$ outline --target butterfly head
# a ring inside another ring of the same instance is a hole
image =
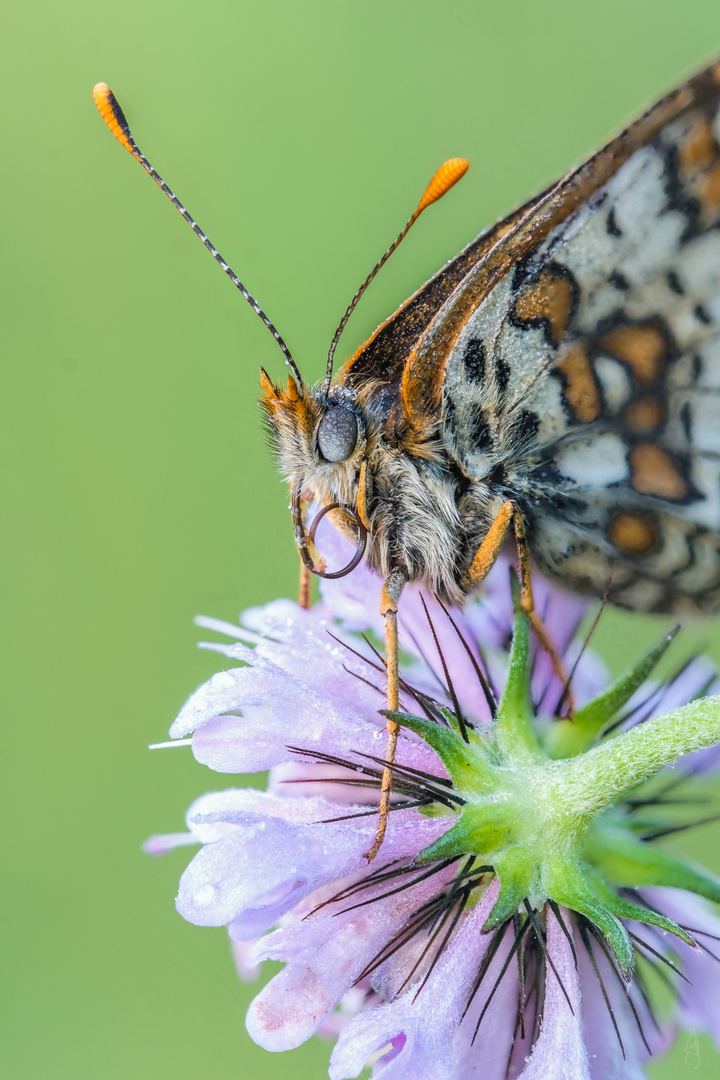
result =
[[[467,172],[468,162],[458,157],[447,161],[436,171],[412,215],[393,243],[376,264],[354,295],[337,328],[329,349],[325,381],[315,389],[306,389],[288,350],[285,357],[294,374],[290,375],[286,389],[279,387],[262,370],[261,379],[263,394],[261,401],[283,473],[292,481],[294,488],[303,487],[324,504],[334,501],[358,515],[358,487],[362,464],[378,438],[373,435],[368,413],[364,413],[357,396],[353,397],[341,375],[337,381],[333,381],[333,361],[339,339],[353,310],[371,282],[423,211],[444,195]],[[282,340],[272,326],[276,340]]]
[[[396,249],[420,215],[454,185],[466,171],[469,163],[459,158],[450,159],[437,170],[403,229],[353,296],[337,328],[328,353],[325,382],[316,388],[307,389],[289,348],[271,320],[141,150],[133,136],[124,113],[107,84],[99,82],[92,93],[101,116],[117,140],[133,156],[173,204],[272,335],[291,371],[286,388],[272,382],[263,370],[261,377],[263,395],[261,401],[282,471],[292,483],[292,507],[295,536],[305,568],[328,577],[341,576],[353,569],[364,555],[367,539],[377,532],[369,518],[368,509],[373,482],[370,460],[380,445],[380,429],[389,410],[381,404],[382,395],[360,394],[341,374],[333,380],[333,360],[340,336],[355,306],[379,270]],[[343,570],[327,572],[314,561],[311,549],[317,524],[332,510],[341,529],[357,537],[356,553]],[[306,533],[303,519],[303,505],[311,494],[323,507]]]
[[[313,494],[321,502],[335,501],[354,508],[357,500],[357,476],[368,445],[366,418],[351,395],[341,387],[300,388],[291,375],[286,387],[277,386],[262,370],[261,375],[262,396],[260,403],[266,415],[267,425],[283,473],[292,483]]]

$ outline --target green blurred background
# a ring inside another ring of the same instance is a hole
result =
[[[324,1076],[329,1048],[318,1041],[278,1058],[257,1049],[244,1033],[244,1009],[253,991],[236,980],[224,932],[188,926],[174,911],[173,897],[188,851],[154,861],[139,852],[149,833],[182,829],[184,810],[196,795],[227,783],[196,764],[187,749],[151,754],[187,694],[217,666],[217,658],[196,651],[195,613],[234,619],[241,608],[295,592],[297,568],[284,492],[265,448],[256,402],[258,365],[279,374],[282,360],[269,336],[149,180],[103,128],[90,98],[92,84],[106,80],[119,96],[141,145],[276,321],[306,375],[319,377],[332,331],[358,283],[404,222],[434,168],[447,156],[466,155],[474,166],[459,188],[428,214],[364,299],[342,343],[346,351],[482,227],[567,169],[639,108],[720,50],[718,0],[505,1],[305,0],[97,3],[31,1],[5,9],[0,48],[5,157],[2,173],[3,418],[2,560],[3,778],[2,1075],[15,1080]],[[614,670],[659,632],[659,624],[609,613],[597,639]],[[718,831],[706,827],[682,844],[719,870]],[[695,1064],[684,1036],[652,1076],[670,1077]],[[697,1078],[718,1076],[720,1056],[702,1037]],[[679,652],[701,637],[720,659],[715,629],[691,630]]]

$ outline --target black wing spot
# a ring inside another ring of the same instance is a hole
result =
[[[454,437],[455,431],[456,407],[455,401],[447,395],[445,405],[445,423],[447,428]]]
[[[692,358],[692,373],[694,382],[698,382],[702,374],[703,367],[701,355],[695,353]]]
[[[681,246],[698,233],[698,225],[700,213],[700,205],[697,199],[687,194],[682,182],[679,169],[677,147],[669,146],[664,156],[664,185],[667,202],[663,212],[674,211],[680,212],[686,218],[686,224],[680,238]]]
[[[517,437],[525,443],[535,443],[539,428],[539,417],[534,413],[528,410],[524,410],[520,415],[517,426]]]
[[[628,280],[622,273],[616,271],[609,275],[608,282],[617,289],[624,292],[629,291],[630,287]]]
[[[623,235],[622,231],[617,223],[614,206],[612,207],[609,212],[606,219],[606,230],[609,235],[619,237]]]
[[[555,486],[561,486],[567,483],[567,479],[563,473],[558,468],[554,459],[547,459],[532,469],[532,477],[538,482],[544,485]]]
[[[678,295],[685,295],[685,289],[680,280],[677,273],[673,270],[669,270],[666,275],[666,278],[669,289]]]
[[[492,438],[491,431],[483,411],[479,411],[473,420],[470,441],[471,447],[477,452],[486,452],[493,449],[494,444]]]
[[[712,320],[709,314],[702,304],[698,304],[694,310],[695,317],[702,323],[706,325],[711,324]]]
[[[485,376],[486,353],[483,342],[478,338],[471,338],[467,343],[463,355],[463,366],[466,379],[470,382],[474,383],[478,383],[482,382]]]
[[[499,392],[503,394],[507,391],[510,375],[510,365],[503,358],[498,358],[495,363],[494,368],[494,373],[495,383]]]
[[[686,401],[681,408],[680,413],[680,418],[686,438],[689,443],[692,442],[692,412],[690,402]]]

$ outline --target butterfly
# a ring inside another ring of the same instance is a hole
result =
[[[478,586],[513,530],[520,558],[522,602],[542,640],[545,632],[532,604],[529,560],[570,590],[602,597],[635,611],[698,612],[720,608],[720,63],[716,62],[667,95],[575,170],[476,238],[401,307],[333,374],[333,357],[340,334],[359,296],[422,210],[460,178],[467,164],[456,158],[439,170],[409,223],[354,297],[331,346],[326,380],[307,388],[277,330],[137,148],[118,103],[102,83],[95,100],[110,128],[167,193],[276,337],[292,369],[286,386],[262,374],[263,404],[282,470],[291,482],[295,536],[306,571],[335,576],[351,571],[363,556],[385,577],[382,604],[387,633],[388,709],[398,709],[397,606],[404,583],[416,580],[455,603]],[[337,571],[323,567],[314,548],[316,525],[327,512],[358,545],[353,561]],[[371,857],[380,845],[387,817],[397,725],[391,720],[379,826]],[[310,494],[323,508],[308,530],[303,513]]]

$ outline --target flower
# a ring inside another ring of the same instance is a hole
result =
[[[677,1021],[658,1008],[656,983],[673,980],[681,1023],[720,1038],[719,973],[707,943],[720,935],[720,922],[702,898],[720,901],[720,881],[659,849],[653,840],[685,823],[668,820],[670,789],[715,766],[720,738],[720,699],[701,696],[718,686],[705,661],[693,661],[665,683],[646,685],[672,634],[611,687],[600,661],[578,642],[577,630],[588,605],[541,581],[534,582],[538,609],[572,676],[573,716],[568,714],[568,692],[543,651],[534,649],[503,560],[492,571],[482,598],[458,612],[408,586],[401,603],[402,701],[391,819],[385,840],[371,866],[364,858],[373,836],[384,749],[383,664],[370,639],[353,636],[358,630],[379,634],[379,579],[365,569],[323,586],[323,603],[308,611],[284,600],[245,613],[240,627],[204,618],[200,625],[235,638],[234,644],[207,645],[241,665],[216,675],[190,697],[170,730],[173,738],[190,742],[196,758],[218,772],[239,773],[270,769],[269,790],[231,789],[203,795],[187,812],[188,833],[152,838],[146,848],[156,854],[185,842],[202,845],[180,881],[177,910],[197,925],[227,925],[240,971],[245,975],[267,958],[285,963],[250,1006],[246,1026],[257,1043],[274,1052],[295,1047],[315,1033],[337,1036],[329,1067],[332,1080],[358,1076],[369,1059],[386,1080],[454,1080],[477,1072],[488,1080],[643,1077],[643,1063],[670,1044]],[[670,778],[666,767],[692,751],[697,751]]]

